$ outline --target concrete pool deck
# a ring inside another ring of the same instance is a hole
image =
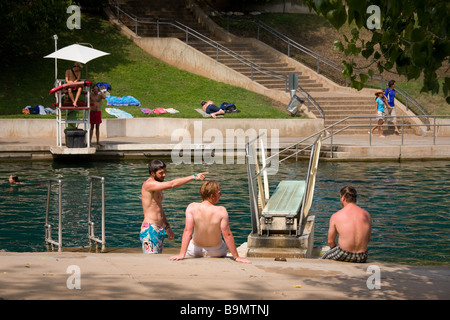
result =
[[[372,136],[372,145],[369,145],[369,134],[365,135],[338,135],[333,138],[333,159],[330,158],[330,139],[325,140],[322,145],[322,155],[326,156],[325,160],[349,161],[404,160],[450,160],[450,136],[436,137],[434,142],[432,137],[426,137],[410,134],[404,136],[402,146],[402,137],[393,135],[382,138]],[[150,156],[170,156],[173,148],[181,143],[182,139],[172,141],[170,137],[160,138],[140,137],[112,137],[108,138],[101,138],[100,142],[105,146],[97,148],[94,142],[93,146],[97,149],[92,158],[107,159],[144,158]],[[22,137],[12,138],[0,137],[0,160],[16,159],[31,160],[38,160],[53,159],[50,149],[56,145],[56,138],[26,138]],[[281,149],[298,142],[302,138],[284,137],[278,137],[278,148]],[[194,151],[197,146],[192,138],[188,148]],[[270,137],[267,144],[269,148],[273,145]],[[226,150],[226,143],[219,146]],[[235,150],[238,143],[230,149]],[[239,152],[244,152],[242,147]]]
[[[22,253],[4,252],[0,253],[0,299],[12,300],[106,300],[110,299],[189,300],[259,300],[257,304],[271,303],[263,300],[319,300],[341,299],[348,300],[408,300],[412,299],[429,300],[450,299],[450,266],[407,266],[370,261],[364,264],[357,264],[316,259],[287,259],[287,261],[276,261],[272,258],[251,258],[252,264],[237,263],[230,258],[192,258],[177,262],[167,260],[172,255],[178,253],[178,249],[172,249],[160,255],[146,255],[134,252],[124,253],[93,253],[71,252],[54,253],[44,252]],[[375,278],[379,275],[379,290],[375,286]]]
[[[371,261],[365,264],[357,264],[311,259],[287,259],[286,263],[272,258],[251,258],[251,265],[237,263],[231,259],[187,259],[179,262],[169,261],[169,256],[178,253],[177,249],[167,249],[163,255],[145,256],[137,250],[130,252],[93,253],[75,252],[50,253],[46,252],[0,252],[0,299],[15,300],[106,300],[110,299],[191,300],[258,300],[256,304],[267,304],[266,300],[332,300],[337,299],[352,300],[356,299],[373,300],[450,300],[450,266],[410,266]],[[412,160],[417,159],[450,160],[450,137],[437,137],[434,145],[432,137],[406,135],[402,146],[400,136],[388,136],[383,139],[373,136],[372,146],[368,146],[368,135],[334,136],[334,144],[338,146],[335,160]],[[176,143],[167,138],[110,137],[100,140],[105,146],[97,150],[97,154],[110,159],[168,155]],[[49,149],[56,144],[56,138],[1,138],[0,139],[0,161],[53,159]],[[77,274],[71,267],[79,268],[80,289],[69,289],[67,281]],[[279,137],[280,148],[297,142],[301,138]],[[379,274],[380,289],[368,289],[373,280]],[[179,314],[180,310],[171,310],[174,315]],[[326,140],[324,148],[330,143]]]

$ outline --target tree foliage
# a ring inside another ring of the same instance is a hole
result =
[[[13,1],[5,0],[0,0],[0,30],[2,30],[2,35],[0,38],[0,54],[4,59],[13,56],[22,56],[31,54],[45,42],[52,44],[51,36],[66,27],[66,19],[68,18],[67,9],[71,2],[70,0],[17,0]]]
[[[349,57],[361,55],[369,61],[371,66],[376,66],[375,71],[369,68],[369,76],[373,75],[376,70],[380,73],[386,70],[395,71],[400,75],[406,76],[408,80],[417,79],[423,75],[423,83],[422,92],[438,93],[440,88],[437,71],[443,66],[447,68],[442,85],[442,90],[448,104],[450,101],[449,91],[450,87],[450,79],[447,75],[450,62],[450,42],[448,38],[449,28],[450,4],[449,0],[346,0],[346,4],[340,0],[303,0],[309,9],[324,17],[338,30],[346,23],[355,25],[351,32],[351,37],[344,36],[343,41],[335,40],[335,48],[345,53]],[[360,90],[368,79],[367,75],[362,73],[358,76],[354,71],[356,65],[352,59],[343,63],[343,76],[351,80],[351,86]],[[374,28],[372,23],[378,12],[367,9],[374,4],[379,10],[379,24]],[[371,34],[371,39],[365,41],[360,38],[360,32],[363,28],[369,30]]]

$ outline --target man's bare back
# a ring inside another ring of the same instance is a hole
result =
[[[198,246],[205,247],[213,247],[218,246],[222,243],[221,226],[223,219],[228,218],[227,210],[222,206],[215,206],[207,202],[208,203],[201,202],[203,203],[192,203],[188,206],[186,214],[191,214],[195,228],[192,237],[193,243]]]
[[[330,220],[331,238],[335,239],[332,227],[334,227],[336,233],[339,234],[339,245],[341,249],[351,252],[363,252],[367,251],[371,232],[371,218],[368,212],[353,203],[348,203],[344,208],[333,214]],[[330,248],[333,241],[330,245],[330,233],[329,235],[329,240]]]
[[[222,206],[215,206],[219,201],[221,195],[220,186],[217,182],[211,181],[207,181],[202,184],[200,192],[203,201],[200,203],[192,203],[187,207],[185,212],[186,218],[185,228],[183,233],[182,242],[179,255],[170,257],[169,260],[182,260],[184,259],[191,241],[195,247],[208,248],[212,248],[219,247],[222,243],[222,236],[226,245],[225,252],[221,252],[220,255],[213,256],[225,256],[227,247],[233,257],[237,262],[252,263],[247,259],[240,257],[237,251],[234,239],[229,226],[229,217],[226,208]]]

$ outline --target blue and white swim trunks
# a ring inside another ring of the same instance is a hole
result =
[[[164,227],[160,225],[148,223],[142,223],[140,234],[140,240],[142,244],[143,253],[156,254],[162,253],[163,247],[164,238],[166,234]]]

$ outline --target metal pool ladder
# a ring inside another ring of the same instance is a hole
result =
[[[89,200],[88,223],[88,230],[89,246],[92,247],[92,243],[94,240],[96,248],[96,252],[98,249],[98,244],[100,243],[102,247],[101,249],[102,253],[105,249],[105,204],[104,200],[105,186],[105,181],[104,177],[92,176],[90,179],[90,193]],[[94,180],[100,180],[102,189],[101,192],[101,201],[102,205],[101,214],[101,229],[102,227],[101,235],[101,239],[96,238],[94,232],[94,223],[91,219],[92,196],[93,192],[93,184]]]
[[[62,251],[62,179],[50,179],[48,183],[47,205],[46,207],[45,230],[45,240],[48,250],[50,250],[50,244],[53,252],[56,245],[58,248],[58,252]],[[52,182],[58,183],[58,241],[53,240],[51,234],[52,227],[48,222],[50,202],[50,198]]]
[[[99,242],[101,245],[101,251],[105,251],[105,203],[104,199],[105,189],[105,181],[104,177],[92,176],[89,177],[90,183],[88,218],[88,231],[89,247],[92,248],[92,242],[95,242],[96,250],[97,251]],[[49,179],[45,222],[45,242],[49,251],[54,251],[56,245],[58,248],[58,252],[62,251],[62,179]],[[92,214],[91,210],[92,206],[93,184],[94,180],[100,180],[102,188],[101,193],[101,202],[102,210],[101,224],[102,228],[101,235],[101,239],[95,237],[94,228],[94,223],[92,220]],[[58,185],[58,241],[52,239],[52,227],[49,223],[50,198],[52,185],[55,181]]]

